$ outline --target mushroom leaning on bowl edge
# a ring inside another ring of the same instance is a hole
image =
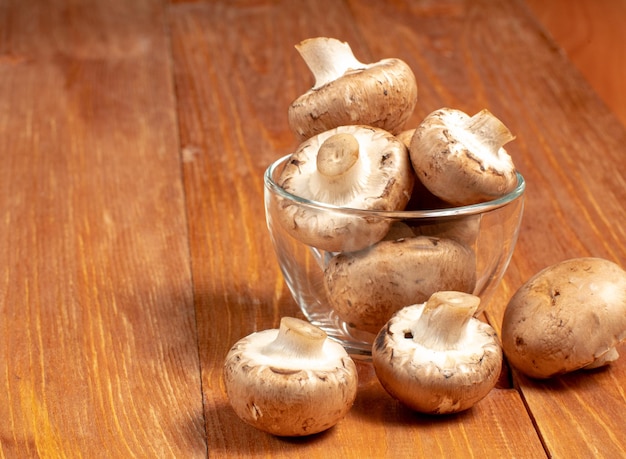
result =
[[[515,138],[506,126],[485,108],[472,117],[459,110],[448,108],[441,108],[428,115],[416,129],[412,137],[409,149],[412,165],[421,183],[437,197],[456,206],[463,206],[492,200],[505,195],[514,189],[517,184],[516,169],[510,156],[503,146]]]
[[[387,58],[374,63],[366,64],[356,59],[348,43],[326,37],[315,37],[303,41],[295,47],[313,74],[315,83],[313,87],[293,101],[289,108],[288,115],[289,125],[294,133],[301,141],[333,128],[344,125],[367,125],[384,129],[392,133],[397,133],[412,114],[417,102],[418,87],[415,77],[410,67],[402,60],[395,58]]]

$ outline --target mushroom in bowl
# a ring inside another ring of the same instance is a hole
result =
[[[506,126],[488,110],[484,109],[471,117],[458,109],[442,108],[430,114],[424,119],[411,137],[410,146],[410,156],[415,171],[421,183],[436,196],[449,203],[460,206],[489,201],[507,194],[517,186],[516,169],[510,156],[503,146],[515,138]]]
[[[366,249],[356,252],[343,252],[331,257],[324,272],[325,285],[331,305],[341,319],[356,328],[376,334],[396,311],[409,304],[422,303],[438,290],[456,290],[473,293],[476,282],[476,262],[474,250],[451,239],[420,236],[422,237],[406,237],[382,241]]]
[[[276,183],[286,192],[301,199],[322,203],[340,208],[387,210],[402,210],[410,198],[414,181],[414,176],[404,144],[384,130],[367,126],[341,126],[315,136],[301,144],[286,163]],[[327,251],[358,250],[368,246],[382,239],[388,231],[390,222],[384,219],[366,219],[324,209],[318,210],[289,199],[283,199],[279,206],[278,218],[286,230],[295,238],[318,249]]]
[[[395,58],[389,58],[369,64],[362,63],[356,59],[348,43],[342,42],[334,38],[318,37],[306,40],[295,46],[316,79],[314,86],[295,100],[289,107],[288,118],[291,129],[301,141],[328,130],[344,125],[367,125],[380,128],[393,133],[398,132],[412,113],[417,102],[417,84],[411,68],[402,60]]]
[[[335,300],[329,295],[343,295],[339,290],[328,291],[326,276],[334,269],[329,267],[334,261],[355,259],[355,252],[363,263],[373,266],[361,280],[371,293],[378,287],[397,288],[399,298],[412,287],[383,281],[390,278],[390,273],[382,268],[377,269],[366,257],[380,242],[391,241],[428,236],[421,241],[445,240],[455,242],[465,248],[457,252],[463,256],[455,259],[455,266],[462,259],[469,260],[461,272],[464,285],[473,285],[471,292],[481,298],[478,312],[489,305],[489,301],[508,265],[516,243],[522,217],[525,185],[523,177],[518,173],[518,183],[514,190],[502,197],[491,201],[468,206],[394,211],[369,210],[329,204],[300,197],[279,186],[279,177],[292,156],[286,156],[269,165],[265,175],[265,199],[266,221],[278,263],[290,292],[308,320],[342,343],[353,357],[371,358],[372,343],[376,335],[374,321],[366,325],[361,321],[354,321],[333,307]],[[323,241],[307,240],[286,224],[284,210],[288,206],[298,209],[300,213],[316,216],[313,221],[329,220],[363,222],[365,236],[358,245],[354,243],[356,239],[343,236],[348,243],[344,245],[340,242],[320,247]],[[409,281],[415,266],[406,260],[418,261],[418,254],[409,252],[423,252],[426,248],[413,241],[398,244],[403,250],[403,279]],[[434,286],[434,290],[449,289],[470,290],[462,286],[448,284],[447,288]],[[367,235],[366,231],[374,227],[382,227],[386,232]],[[417,299],[401,305],[407,299],[401,299],[392,309],[421,301]],[[392,311],[383,312],[389,317],[376,319],[379,324],[388,320]],[[399,257],[389,256],[392,269]],[[353,303],[352,307],[364,310],[364,306]],[[436,270],[426,270],[427,274],[436,274]]]

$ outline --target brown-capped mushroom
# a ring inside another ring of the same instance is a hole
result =
[[[289,124],[293,132],[302,140],[338,126],[356,124],[378,127],[394,133],[398,132],[402,126],[412,113],[417,102],[417,84],[413,72],[405,62],[396,58],[390,58],[369,64],[364,64],[355,58],[349,44],[333,38],[318,37],[305,40],[295,47],[313,74],[315,83],[313,87],[294,101],[289,108],[288,115]]]
[[[448,291],[435,293],[423,304],[405,307],[395,314],[377,336],[372,349],[373,364],[377,377],[389,394],[412,409],[423,413],[440,414],[458,412],[469,408],[486,396],[495,385],[501,372],[502,362],[502,351],[495,332],[489,325],[473,317],[481,299],[469,294]]]
[[[292,155],[278,179],[278,185],[291,194],[312,201],[347,208],[366,210],[402,210],[410,198],[414,177],[406,148],[403,144],[387,131],[367,126],[352,126],[343,126],[321,133],[302,143]],[[368,218],[326,208],[320,209],[291,200],[283,200],[279,220],[290,235],[307,244],[325,251],[357,250],[383,239],[391,223],[386,219]]]
[[[355,364],[341,345],[327,338],[325,332],[309,323],[295,318],[283,317],[279,328],[254,333],[238,341],[229,351],[224,364],[224,380],[229,400],[236,414],[245,422],[263,431],[279,436],[304,436],[320,432],[333,426],[345,416],[351,407],[356,396],[358,375]]]
[[[511,298],[505,310],[502,326],[502,345],[507,358],[516,369],[533,378],[548,378],[580,369],[597,368],[619,358],[615,347],[626,338],[626,271],[616,264],[602,258],[584,257],[566,260],[545,268],[526,281]]]
[[[512,159],[503,146],[515,138],[503,123],[487,110],[483,110],[471,117],[459,110],[443,108],[428,115],[419,126],[412,137],[409,151],[414,170],[420,180],[432,193],[445,201],[457,206],[468,205],[492,200],[511,192],[517,185],[517,174]]]
[[[411,198],[407,204],[406,210],[440,209],[440,208],[451,207],[451,205],[433,194],[424,186],[416,175],[414,182],[413,192]],[[412,128],[403,131],[395,136],[406,146],[408,151],[410,151],[411,141],[416,129]]]
[[[481,215],[474,214],[461,217],[457,216],[446,219],[442,218],[436,222],[430,223],[426,223],[412,227],[415,235],[420,235],[444,238],[452,239],[474,249],[479,235],[481,223]]]
[[[411,237],[394,240],[384,240],[368,248],[355,252],[345,252],[335,255],[329,262],[324,272],[325,287],[330,304],[340,318],[352,327],[376,334],[395,312],[405,306],[426,301],[435,292],[441,290],[457,290],[470,293],[474,290],[476,282],[476,260],[473,250],[453,240],[433,237]]]

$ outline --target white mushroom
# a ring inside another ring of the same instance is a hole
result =
[[[344,417],[352,406],[357,390],[357,371],[354,363],[341,345],[327,338],[326,333],[307,322],[285,316],[281,321],[280,328],[254,333],[238,341],[230,350],[224,363],[224,380],[229,400],[236,414],[244,421],[259,429],[278,436],[302,436],[317,433],[332,427]]]
[[[295,47],[313,74],[315,83],[313,87],[294,101],[289,108],[288,117],[291,129],[302,140],[336,127],[344,125],[370,125],[396,133],[411,115],[417,102],[417,85],[414,74],[407,64],[399,59],[391,58],[370,64],[364,64],[355,58],[349,45],[333,38],[319,37],[305,40]]]
[[[402,210],[410,198],[414,177],[405,146],[387,131],[367,126],[342,126],[318,135],[301,144],[288,161],[277,182],[286,191],[300,198],[339,207],[366,210]],[[285,229],[295,238],[318,249],[330,251],[357,250],[383,239],[391,223],[387,219],[363,217],[337,210],[312,206],[293,200],[284,199],[282,203],[279,219]]]
[[[437,292],[431,296],[425,304],[409,306],[396,313],[377,336],[372,349],[373,364],[377,377],[390,395],[414,410],[426,413],[439,414],[458,412],[469,408],[486,396],[498,380],[502,366],[502,353],[495,331],[487,324],[473,317],[480,301],[479,297],[459,292]]]
[[[626,271],[616,264],[601,258],[584,257],[566,260],[546,268],[536,274],[518,289],[507,305],[502,323],[502,342],[504,351],[511,365],[526,375],[536,378],[548,378],[580,369],[597,368],[619,358],[615,347],[626,338]]]
[[[405,306],[426,301],[435,292],[441,290],[456,290],[472,293],[476,284],[476,261],[474,252],[467,247],[453,240],[430,237],[411,237],[394,240],[384,240],[369,248],[356,252],[336,254],[329,262],[324,273],[325,286],[330,304],[340,318],[354,328],[376,334],[395,312]]]
[[[434,195],[454,205],[468,205],[492,200],[507,194],[517,186],[516,170],[511,158],[502,146],[515,138],[506,126],[486,109],[471,117],[459,110],[443,108],[428,115],[416,130],[412,137],[409,151],[414,170],[420,180]]]

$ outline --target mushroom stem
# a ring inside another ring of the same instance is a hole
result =
[[[413,341],[417,342],[430,349],[441,351],[454,349],[465,331],[466,326],[479,306],[480,300],[477,296],[465,293],[453,291],[441,291],[433,294],[426,303],[420,317],[412,324],[411,331]]]
[[[331,178],[338,178],[347,172],[357,162],[359,155],[359,144],[357,140],[353,135],[346,133],[341,133],[333,135],[324,141],[320,147],[316,158],[318,171],[325,176]]]
[[[308,39],[295,46],[297,50],[305,62],[315,78],[315,84],[312,89],[317,89],[335,80],[350,70],[364,69],[367,66],[356,59],[348,43],[342,42],[338,40],[330,38],[321,37]]]
[[[505,125],[487,109],[484,109],[471,117],[466,123],[465,128],[475,136],[481,143],[487,147],[497,156],[500,149],[507,143],[515,139],[515,137]]]
[[[263,348],[262,353],[266,356],[270,356],[286,358],[314,358],[322,354],[322,349],[327,336],[325,332],[309,323],[299,319],[290,317],[283,317],[281,320],[277,337]]]

